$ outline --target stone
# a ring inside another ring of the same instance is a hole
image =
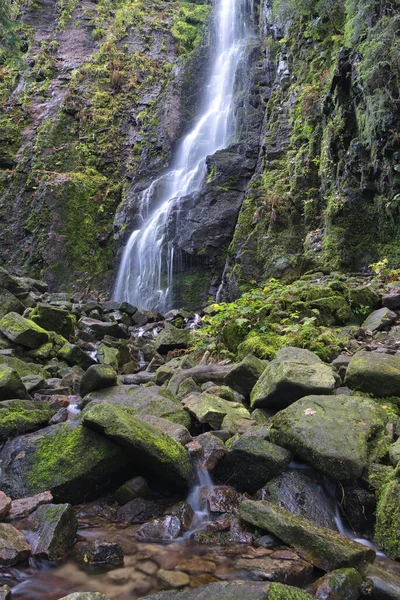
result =
[[[156,518],[149,522],[142,525],[138,530],[136,534],[137,539],[144,541],[148,541],[157,542],[174,540],[180,537],[182,532],[182,524],[178,516],[168,515],[160,518]]]
[[[100,341],[107,335],[118,339],[125,339],[128,337],[125,330],[116,322],[107,322],[89,318],[87,317],[82,317],[79,322],[78,326],[85,331],[88,330],[92,334],[94,338]]]
[[[175,369],[171,367],[169,364],[163,365],[156,370],[153,381],[156,385],[161,386],[165,383],[167,383],[172,377],[176,371]]]
[[[178,329],[170,324],[166,324],[165,329],[160,332],[156,338],[155,346],[155,350],[162,355],[166,354],[173,350],[185,349],[188,347],[191,337],[190,330]]]
[[[313,394],[333,394],[338,379],[331,366],[325,364],[317,357],[306,350],[296,349],[296,352],[288,353],[278,352],[276,359],[268,364],[252,391],[250,399],[251,406],[255,408],[262,407],[280,410],[288,406],[302,397]],[[290,356],[297,356],[296,360]]]
[[[376,513],[376,520],[374,536],[374,540],[383,551],[396,561],[400,558],[400,482],[396,477],[388,481],[380,491]]]
[[[29,523],[35,533],[32,545],[32,552],[35,556],[54,562],[60,561],[73,544],[78,527],[78,523],[71,505],[69,504],[49,504],[40,506],[29,516]]]
[[[313,566],[307,562],[294,555],[296,558],[291,557],[287,560],[283,559],[273,558],[269,556],[257,558],[241,558],[235,563],[235,568],[246,572],[248,577],[258,581],[262,580],[280,582],[284,582],[290,585],[304,585],[312,580]]]
[[[192,467],[186,449],[172,438],[152,426],[137,419],[125,407],[106,404],[96,404],[84,413],[83,422],[85,426],[99,432],[124,447],[132,462],[156,474],[162,478],[172,482],[179,487],[188,487],[193,479]]]
[[[312,600],[312,597],[306,592],[298,588],[277,583],[259,582],[241,580],[239,581],[229,581],[210,583],[194,589],[180,592],[170,591],[153,594],[146,596],[146,600],[231,600],[235,598],[242,600]],[[82,600],[69,598],[64,600]]]
[[[366,597],[371,598],[374,600],[400,600],[400,578],[388,571],[376,565],[368,565],[363,572],[363,583],[362,590]]]
[[[18,373],[12,368],[0,365],[0,402],[4,400],[15,399],[23,399],[28,397],[27,390]]]
[[[151,415],[136,414],[136,418],[153,426],[162,431],[183,445],[185,445],[192,441],[192,437],[188,429],[182,425],[173,422],[163,418]]]
[[[5,493],[0,490],[0,520],[4,520],[8,515],[10,511],[11,507],[11,498],[6,495]]]
[[[59,599],[60,600],[110,600],[107,596],[101,593],[97,592],[77,592],[70,594]]]
[[[44,387],[44,379],[41,375],[29,375],[21,377],[22,382],[26,389],[28,393],[32,393]]]
[[[102,364],[93,364],[85,372],[82,377],[80,385],[80,395],[83,397],[89,393],[100,389],[109,388],[117,385],[117,373],[112,366]]]
[[[143,477],[139,476],[131,479],[127,481],[115,491],[115,498],[119,505],[123,505],[136,498],[145,498],[149,496],[150,490],[146,481]]]
[[[128,407],[132,413],[143,415],[149,415],[163,418],[182,425],[186,427],[190,427],[190,417],[187,412],[173,394],[157,386],[146,387],[133,385],[120,385],[109,388],[92,392],[86,395],[83,401],[83,406],[106,403],[111,405]]]
[[[396,467],[400,459],[400,437],[395,443],[390,446],[389,451],[389,456],[390,462],[394,468],[395,467]]]
[[[101,364],[110,366],[116,371],[118,371],[120,360],[120,350],[103,342],[99,344],[97,351],[97,358]]]
[[[44,504],[49,504],[53,501],[53,497],[50,491],[46,491],[31,497],[18,499],[12,501],[11,505],[11,509],[9,515],[9,519],[15,519],[24,518],[33,512],[40,506]]]
[[[37,348],[43,344],[49,342],[49,333],[45,330],[37,325],[32,321],[23,317],[16,312],[9,313],[0,320],[0,332],[13,342],[32,349]]]
[[[47,424],[56,411],[55,409],[45,402],[26,400],[7,400],[0,403],[0,441],[4,441],[10,437],[14,437],[21,434],[39,429]]]
[[[165,584],[169,587],[174,588],[178,588],[183,587],[189,584],[190,580],[189,575],[181,571],[170,571],[163,569],[158,569],[157,576],[160,581]]]
[[[316,581],[313,586],[313,597],[317,600],[335,600],[342,598],[346,600],[358,600],[360,596],[363,579],[356,569],[352,568],[343,568],[331,572]]]
[[[320,478],[313,472],[306,470],[294,469],[290,469],[276,477],[267,483],[262,489],[258,491],[255,497],[256,500],[265,500],[278,505],[288,510],[293,514],[305,517],[317,524],[326,527],[330,529],[337,530],[335,519],[336,502],[332,497],[328,495],[323,486]]]
[[[0,587],[0,600],[11,600],[11,588],[9,587],[10,586],[4,585]]]
[[[6,315],[11,312],[15,312],[21,314],[24,312],[25,308],[21,301],[17,298],[9,291],[5,289],[0,287],[0,319]]]
[[[80,542],[75,545],[73,553],[75,560],[82,566],[97,566],[118,567],[124,564],[124,555],[121,545],[117,543],[99,539],[95,540]]]
[[[216,395],[205,392],[201,394],[192,394],[184,398],[182,402],[191,415],[193,415],[200,423],[209,425],[215,430],[220,429],[224,418],[229,414],[233,420],[243,418],[251,421],[251,416],[248,410],[240,403],[227,401]]]
[[[396,289],[390,291],[392,292],[388,294],[383,294],[382,299],[382,306],[391,310],[396,310],[400,309],[400,288],[394,288]]]
[[[181,501],[165,510],[165,514],[168,515],[175,516],[179,518],[183,530],[189,530],[193,521],[195,514],[193,509],[189,503],[185,501]]]
[[[76,365],[80,367],[84,370],[86,370],[97,362],[92,358],[77,345],[68,343],[69,344],[64,344],[57,354],[58,359],[65,362],[72,367]]]
[[[3,368],[5,366],[9,367],[17,372],[21,378],[28,376],[37,375],[44,379],[48,376],[48,372],[41,366],[35,364],[31,362],[25,362],[17,358],[3,355],[0,355],[0,368]]]
[[[382,331],[389,328],[392,324],[396,321],[397,317],[396,313],[387,308],[386,306],[371,313],[363,323],[362,328],[373,332]]]
[[[59,334],[68,340],[74,335],[75,331],[76,321],[75,317],[66,310],[49,304],[42,303],[38,303],[34,309],[29,313],[29,318],[38,325],[48,331],[53,331]]]
[[[228,483],[240,491],[253,494],[268,481],[284,471],[291,461],[291,453],[285,449],[267,441],[256,438],[242,438],[233,438],[226,443],[227,452],[224,458],[219,461],[213,472],[213,476],[216,482],[224,483]]]
[[[313,565],[325,571],[330,571],[341,568],[352,567],[358,568],[367,563],[372,562],[375,558],[375,552],[371,549],[345,537],[339,533],[317,525],[306,518],[295,515],[283,508],[265,501],[253,501],[245,500],[240,507],[240,517],[255,526],[274,534],[285,543],[291,546]]]
[[[210,471],[214,469],[219,460],[225,456],[226,452],[225,445],[222,440],[211,433],[205,433],[196,437],[192,443],[187,444],[187,448],[189,452],[193,457],[201,468]]]
[[[373,352],[359,351],[352,357],[347,370],[345,380],[345,385],[353,389],[383,397],[400,395],[400,356],[395,356]]]
[[[164,507],[158,502],[141,498],[135,498],[124,505],[116,512],[116,517],[119,522],[124,521],[132,523],[144,523],[150,519],[162,515],[164,511]]]
[[[356,484],[344,486],[341,491],[339,505],[341,513],[350,526],[353,532],[367,532],[372,531],[375,522],[376,500],[376,494]]]
[[[23,534],[10,524],[0,523],[0,566],[10,566],[24,561],[28,559],[31,553],[31,549]]]
[[[239,364],[233,366],[224,379],[225,384],[241,394],[246,398],[248,398],[254,386],[266,368],[266,363],[260,359],[251,355],[247,355]]]
[[[37,432],[24,435],[7,442],[0,451],[0,459],[2,466],[0,477],[0,488],[13,499],[26,497],[49,490],[57,501],[76,503],[98,495],[113,475],[124,469],[127,461],[124,451],[118,446],[109,440],[76,422],[69,422],[47,427]]]
[[[330,478],[339,481],[359,478],[370,459],[371,453],[384,435],[387,418],[385,411],[373,400],[363,397],[339,395],[341,396],[310,396],[303,398],[275,415],[272,419],[270,434],[271,441],[289,450],[315,467]]]
[[[212,490],[207,495],[207,504],[209,512],[218,513],[226,513],[237,514],[242,498],[240,494],[231,486],[226,485],[224,486],[213,486]]]

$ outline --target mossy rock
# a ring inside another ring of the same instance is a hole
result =
[[[162,355],[174,350],[185,349],[187,348],[191,339],[190,331],[176,328],[169,324],[167,324],[164,330],[160,332],[156,338],[155,345],[155,350]]]
[[[379,547],[392,558],[396,560],[400,559],[400,482],[396,477],[387,482],[380,491],[376,514],[376,523],[375,527],[374,538]]]
[[[42,327],[48,331],[53,331],[63,336],[68,340],[74,335],[76,324],[76,318],[66,310],[44,303],[38,303],[31,313],[30,312],[29,318],[41,327]]]
[[[131,385],[120,385],[100,390],[93,391],[86,395],[83,401],[83,406],[105,403],[120,406],[128,407],[131,411],[131,413],[149,415],[160,417],[182,425],[186,427],[190,427],[190,416],[173,394],[164,389],[157,386],[146,387]]]
[[[97,390],[111,387],[117,385],[117,373],[109,364],[102,364],[100,365],[93,365],[89,367],[82,377],[80,385],[80,393],[82,397],[91,392]]]
[[[322,325],[328,325],[337,324],[335,325],[345,324],[349,319],[351,315],[351,309],[347,301],[341,296],[331,296],[326,298],[322,298],[309,302],[307,306],[312,309],[317,309],[319,312],[318,323]]]
[[[305,397],[275,415],[271,421],[270,439],[275,443],[288,449],[318,469],[330,478],[339,481],[359,478],[367,465],[376,447],[384,436],[387,419],[385,411],[373,400],[361,397],[339,395],[341,396],[311,396]]]
[[[400,356],[394,356],[375,352],[359,351],[352,358],[347,369],[344,384],[352,389],[372,394],[381,397],[385,397],[396,396],[400,394]]]
[[[101,433],[122,446],[140,470],[149,470],[166,480],[171,481],[178,486],[186,488],[191,484],[193,477],[192,467],[187,450],[172,438],[147,423],[139,420],[125,407],[106,404],[96,404],[83,414],[83,425]]]
[[[46,379],[49,375],[43,366],[38,365],[31,362],[26,362],[14,357],[10,357],[2,355],[0,355],[0,368],[8,367],[16,371],[21,378],[33,375],[36,375]]]
[[[232,402],[225,400],[219,396],[205,392],[201,394],[193,393],[183,399],[183,404],[192,416],[200,423],[209,425],[212,429],[216,430],[220,429],[224,419],[228,414],[233,420],[242,419],[251,420],[251,416],[248,410],[240,403],[236,402]]]
[[[103,342],[99,344],[97,351],[97,358],[102,364],[111,366],[115,371],[119,371],[118,370],[120,359],[120,353],[119,349],[111,346]]]
[[[31,549],[24,535],[14,527],[12,525],[4,523],[0,523],[0,566],[10,566],[24,561],[28,559],[31,553]]]
[[[20,399],[27,398],[28,394],[26,388],[19,375],[14,369],[0,365],[0,402],[4,400],[13,399]]]
[[[353,568],[346,568],[342,569],[338,569],[329,573],[315,582],[313,586],[313,591],[315,599],[330,598],[342,598],[346,600],[358,600],[361,592],[361,587],[363,580],[359,572]]]
[[[19,400],[15,399],[0,402],[0,441],[4,441],[8,438],[39,429],[45,426],[58,409],[51,408],[48,403],[28,400]]]
[[[241,394],[247,399],[250,395],[251,391],[267,366],[263,361],[256,357],[248,354],[239,364],[233,366],[224,379],[225,384]]]
[[[204,585],[195,589],[183,591],[166,591],[146,596],[146,600],[231,600],[235,598],[242,600],[312,600],[312,597],[306,592],[296,587],[288,586],[279,583],[259,582],[240,580],[241,581],[219,582]]]
[[[379,600],[400,600],[400,578],[383,567],[373,564],[374,565],[369,565],[362,571],[364,582],[362,588],[362,590],[367,597],[375,598]]]
[[[6,315],[11,312],[15,312],[19,314],[23,313],[25,308],[21,301],[12,294],[12,293],[5,289],[0,287],[0,319]]]
[[[96,361],[92,358],[77,345],[68,343],[69,344],[64,344],[57,354],[57,356],[60,361],[65,361],[68,365],[73,366],[79,366],[85,370],[89,368],[92,365],[96,364]]]
[[[50,360],[48,359],[54,358],[55,354],[54,347],[52,342],[48,342],[35,349],[31,350],[26,353],[30,358],[41,361]]]
[[[283,508],[269,502],[245,500],[241,505],[240,510],[241,518],[259,528],[272,533],[288,545],[294,547],[307,560],[317,567],[325,571],[331,571],[336,569],[352,567],[358,568],[373,561],[375,557],[375,551],[352,540],[339,533],[318,525],[303,517],[295,515]]]
[[[37,432],[24,435],[7,442],[0,452],[0,459],[2,463],[2,471],[0,477],[0,488],[14,499],[31,496],[47,490],[51,491],[55,500],[74,503],[96,497],[109,483],[113,476],[123,470],[127,462],[126,455],[120,447],[102,436],[74,422],[69,422],[47,427]]]
[[[49,342],[49,333],[32,321],[23,317],[15,312],[11,312],[0,320],[0,332],[13,342],[33,349],[38,347],[45,343]]]
[[[75,517],[74,510],[70,504],[50,504],[40,506],[29,516],[29,524],[35,529],[35,542],[32,549],[34,556],[54,562],[59,561],[64,557],[73,544],[78,527],[78,523]]]

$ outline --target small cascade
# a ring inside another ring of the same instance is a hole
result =
[[[174,244],[173,233],[168,230],[169,216],[174,208],[179,215],[179,199],[201,189],[206,173],[206,158],[233,142],[236,131],[234,111],[235,76],[247,53],[248,41],[251,34],[250,20],[251,8],[249,0],[217,0],[212,31],[215,49],[209,78],[204,90],[201,108],[192,129],[182,140],[173,159],[171,169],[153,181],[148,188],[141,193],[139,207],[142,227],[132,233],[123,253],[115,288],[114,299],[118,301],[127,301],[143,308],[164,312],[171,308],[175,262],[180,259]]]
[[[193,510],[194,516],[190,528],[184,537],[189,537],[195,531],[201,530],[210,520],[210,514],[207,505],[207,496],[214,488],[209,472],[204,468],[197,464],[195,466],[195,474],[198,483],[194,486],[187,499],[187,501]]]

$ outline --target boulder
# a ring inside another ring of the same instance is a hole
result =
[[[306,518],[294,515],[282,507],[263,501],[247,501],[243,502],[240,508],[241,518],[255,526],[274,534],[285,543],[291,546],[313,565],[325,571],[330,571],[341,568],[354,567],[358,568],[375,559],[375,551],[352,540],[339,533],[317,525]]]
[[[241,580],[239,581],[228,581],[212,583],[193,589],[180,592],[173,591],[161,592],[146,596],[146,600],[231,600],[235,598],[243,600],[312,600],[312,597],[306,592],[296,587],[287,586],[279,583],[258,582]],[[73,598],[68,597],[59,600],[91,600],[93,599]]]
[[[376,514],[376,520],[374,538],[379,547],[392,558],[396,560],[400,559],[400,482],[396,477],[388,481],[380,491]]]
[[[141,498],[135,498],[128,502],[117,511],[116,518],[119,522],[144,523],[150,519],[157,516],[161,516],[164,512],[164,507],[158,502]]]
[[[390,462],[395,468],[398,463],[400,459],[400,438],[398,438],[396,442],[390,446],[389,451],[389,456]]]
[[[190,454],[199,466],[199,467],[208,471],[212,471],[218,462],[226,453],[225,445],[222,440],[217,437],[213,434],[207,432],[198,436],[191,442],[187,444],[187,448]]]
[[[0,566],[8,566],[13,565],[28,559],[31,553],[31,549],[24,535],[10,524],[0,523]]]
[[[8,438],[39,429],[47,424],[56,411],[56,409],[52,408],[48,403],[44,402],[25,400],[7,400],[0,403],[0,441],[4,441]]]
[[[4,400],[13,399],[20,399],[27,398],[28,394],[25,386],[17,372],[9,367],[3,366],[0,365],[0,402]]]
[[[32,393],[40,389],[44,389],[45,382],[44,378],[40,375],[29,375],[21,377],[22,382],[26,389],[28,393]]]
[[[29,313],[29,318],[41,327],[48,331],[53,331],[61,335],[68,340],[74,335],[75,331],[76,321],[75,317],[66,310],[58,307],[43,303],[38,303],[34,309]]]
[[[74,547],[74,557],[83,567],[88,566],[100,566],[115,567],[122,566],[124,562],[124,555],[121,545],[117,543],[103,540],[95,540],[80,542]]]
[[[11,498],[8,497],[4,492],[0,491],[0,520],[3,520],[9,515],[11,507]]]
[[[61,560],[72,545],[78,528],[78,524],[73,510],[70,504],[48,504],[39,506],[29,517],[29,523],[35,533],[33,537],[32,549],[32,553],[36,556],[53,562]]]
[[[77,345],[68,343],[69,344],[64,344],[57,354],[58,359],[65,362],[72,367],[76,365],[80,367],[84,370],[88,369],[91,366],[96,364],[96,361],[92,358]]]
[[[184,398],[182,402],[191,415],[193,415],[200,423],[209,425],[215,430],[220,429],[224,419],[228,414],[234,419],[244,419],[251,420],[251,416],[249,412],[241,403],[228,401],[223,399],[216,395],[205,392],[201,394],[195,393]]]
[[[32,321],[23,317],[15,312],[9,313],[0,320],[0,332],[13,342],[32,349],[37,348],[46,343],[49,342],[49,333]]]
[[[353,389],[383,397],[400,395],[400,356],[396,356],[374,352],[358,351],[352,358],[347,369],[345,380],[345,385]]]
[[[117,372],[111,366],[104,364],[94,364],[89,367],[82,377],[80,385],[80,395],[83,397],[90,392],[99,390],[100,389],[109,388],[117,385]]]
[[[4,585],[0,587],[0,600],[11,600],[11,589],[8,585]]]
[[[48,376],[48,372],[41,366],[30,362],[26,362],[14,357],[0,355],[0,364],[1,368],[5,367],[5,366],[15,370],[19,375],[22,378],[29,376],[36,375],[44,379]]]
[[[184,445],[192,441],[192,437],[188,429],[182,425],[157,416],[149,415],[137,414],[136,417],[140,420],[146,422],[167,434],[178,442]]]
[[[155,350],[162,355],[167,353],[173,350],[184,349],[188,347],[191,337],[190,330],[178,329],[170,324],[166,324],[165,329],[158,334],[155,344]]]
[[[31,497],[18,499],[12,501],[11,505],[11,509],[9,515],[9,520],[14,519],[24,518],[33,512],[40,506],[44,504],[50,504],[53,500],[52,494],[48,491],[46,491]]]
[[[137,539],[144,541],[149,541],[158,542],[175,540],[181,536],[182,532],[182,524],[178,516],[168,515],[167,516],[156,518],[147,523],[143,524],[138,530],[136,534]]]
[[[316,581],[313,586],[313,597],[317,600],[334,600],[342,598],[346,600],[358,600],[361,592],[362,578],[358,571],[353,568],[343,568],[331,572]]]
[[[383,307],[383,308],[376,310],[368,316],[366,320],[362,323],[362,328],[374,332],[381,331],[387,329],[396,321],[397,317],[396,313],[392,311],[387,307]]]
[[[227,451],[226,455],[218,462],[213,472],[213,476],[216,481],[224,484],[228,483],[240,491],[253,494],[270,480],[285,470],[291,461],[291,453],[283,448],[262,439],[247,437],[240,437],[229,440],[226,445]]]
[[[266,363],[255,356],[249,355],[244,358],[239,364],[233,366],[224,379],[225,384],[241,394],[246,398],[248,398],[254,386],[262,374],[266,367]]]
[[[82,317],[78,323],[79,327],[85,331],[89,331],[96,340],[100,341],[107,335],[119,339],[125,339],[128,337],[125,330],[116,322],[106,322],[86,317]]]
[[[383,294],[382,299],[382,303],[383,307],[385,307],[391,310],[395,310],[400,309],[400,288],[396,287],[398,288],[394,288],[391,292],[387,294]]]
[[[240,570],[246,572],[248,578],[255,580],[261,580],[285,582],[290,585],[304,585],[312,580],[313,565],[301,559],[295,553],[291,552],[288,556],[282,552],[280,556],[264,556],[259,558],[255,557],[244,557],[239,559],[235,564],[235,568]]]
[[[132,413],[143,415],[149,415],[162,418],[182,425],[186,427],[190,427],[190,417],[173,394],[157,386],[145,387],[138,387],[135,385],[122,385],[92,392],[86,395],[83,401],[83,406],[106,403],[117,406],[123,406],[129,408]]]
[[[179,487],[185,487],[189,486],[193,478],[192,466],[186,449],[172,438],[147,423],[137,419],[124,407],[107,404],[96,404],[83,414],[83,422],[85,426],[101,433],[125,448],[133,463],[141,469],[146,469],[175,484]]]
[[[371,454],[384,435],[387,418],[385,411],[373,400],[361,397],[339,395],[341,396],[309,396],[299,400],[273,417],[271,423],[270,437],[271,441],[289,450],[314,466],[331,479],[340,480],[359,479],[370,458]]]
[[[268,364],[252,391],[250,399],[252,407],[266,407],[281,410],[304,396],[312,394],[332,394],[336,386],[337,376],[331,366],[323,363],[317,356],[306,350],[287,348],[278,352],[275,359]]]
[[[366,597],[370,598],[373,600],[400,600],[400,578],[392,573],[376,565],[368,565],[363,572],[364,584],[363,582],[362,590]]]
[[[3,288],[15,294],[20,294],[26,292],[29,290],[28,286],[24,285],[22,280],[15,276],[11,275],[2,267],[0,267],[0,288]]]
[[[0,459],[2,466],[0,477],[0,488],[13,499],[22,498],[50,490],[56,500],[75,503],[97,495],[109,481],[112,475],[122,470],[126,465],[126,456],[120,447],[91,430],[72,421],[50,426],[37,432],[18,437],[6,443],[0,452]]]
[[[119,371],[118,370],[120,359],[120,350],[108,344],[102,342],[99,345],[97,351],[97,357],[98,361],[102,364],[111,366],[115,371]]]
[[[337,530],[335,519],[336,504],[334,499],[328,495],[321,483],[321,479],[314,472],[301,469],[290,469],[276,477],[267,483],[256,495],[256,500],[265,500],[278,505],[288,510],[293,514],[305,517],[317,524],[326,527],[330,529]]]
[[[119,505],[123,505],[127,503],[136,498],[145,498],[149,496],[150,492],[149,486],[144,478],[140,476],[137,476],[127,481],[115,491],[115,498]]]
[[[6,315],[11,312],[15,312],[21,314],[24,312],[25,308],[21,301],[12,294],[12,293],[5,289],[0,287],[0,319]]]

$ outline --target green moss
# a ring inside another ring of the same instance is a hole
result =
[[[27,400],[9,400],[0,403],[0,439],[4,440],[9,437],[13,437],[39,428],[45,425],[56,411],[44,402],[34,402]]]
[[[400,484],[398,479],[391,479],[383,488],[380,493],[376,513],[375,540],[381,549],[388,554],[394,559],[400,559],[400,539],[399,534],[400,512]]]
[[[308,594],[308,593],[301,589],[290,586],[291,587],[278,583],[272,583],[268,595],[268,600],[309,600],[313,597]]]

